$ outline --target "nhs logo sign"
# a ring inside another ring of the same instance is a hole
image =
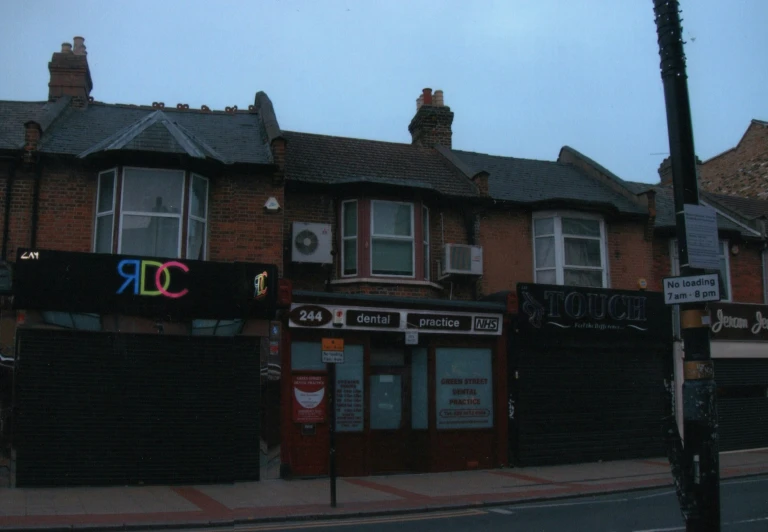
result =
[[[492,332],[498,332],[500,329],[500,317],[475,316],[473,322],[474,327],[473,327],[475,331]]]

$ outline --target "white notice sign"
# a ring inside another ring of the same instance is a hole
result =
[[[419,340],[418,339],[418,330],[405,330],[405,345],[418,345]]]
[[[717,226],[717,215],[715,209],[708,206],[684,204],[684,212],[689,266],[693,268],[710,269],[719,269],[719,244]]]
[[[720,301],[719,284],[719,274],[705,274],[707,275],[663,278],[664,299],[666,304],[671,305],[700,302],[715,301]]]
[[[322,351],[321,359],[322,363],[329,363],[340,364],[344,363],[344,351]]]

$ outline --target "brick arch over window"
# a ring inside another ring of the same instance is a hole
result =
[[[373,277],[429,280],[429,209],[421,203],[378,199],[349,199],[341,202],[339,216],[338,247],[340,251],[338,265],[340,278],[366,278]]]

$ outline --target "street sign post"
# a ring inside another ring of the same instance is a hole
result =
[[[336,363],[344,363],[344,340],[339,338],[323,338],[321,342],[322,354],[321,353],[322,362],[328,364],[329,381],[328,386],[329,438],[329,467],[331,499],[331,507],[337,507],[336,486],[335,436],[335,424],[336,420],[335,413],[335,401]]]
[[[719,274],[707,274],[681,277],[669,277],[663,279],[664,300],[666,305],[675,305],[701,302],[716,301],[720,301],[719,282]]]

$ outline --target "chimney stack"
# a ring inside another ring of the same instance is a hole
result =
[[[658,171],[660,178],[660,184],[663,186],[672,186],[673,182],[672,166],[670,157],[666,157],[659,166]],[[696,155],[696,173],[697,181],[700,185],[701,174],[700,173],[701,161]]]
[[[412,144],[422,147],[431,148],[437,145],[452,149],[452,132],[451,128],[454,115],[444,103],[443,90],[436,90],[433,95],[432,88],[425,88],[417,100],[417,108],[416,113],[409,126],[409,131],[412,136]]]
[[[70,96],[75,107],[86,107],[93,85],[87,59],[87,54],[83,37],[74,37],[74,50],[70,43],[62,43],[61,52],[55,52],[48,66],[50,74],[48,101],[55,101],[63,96]]]

